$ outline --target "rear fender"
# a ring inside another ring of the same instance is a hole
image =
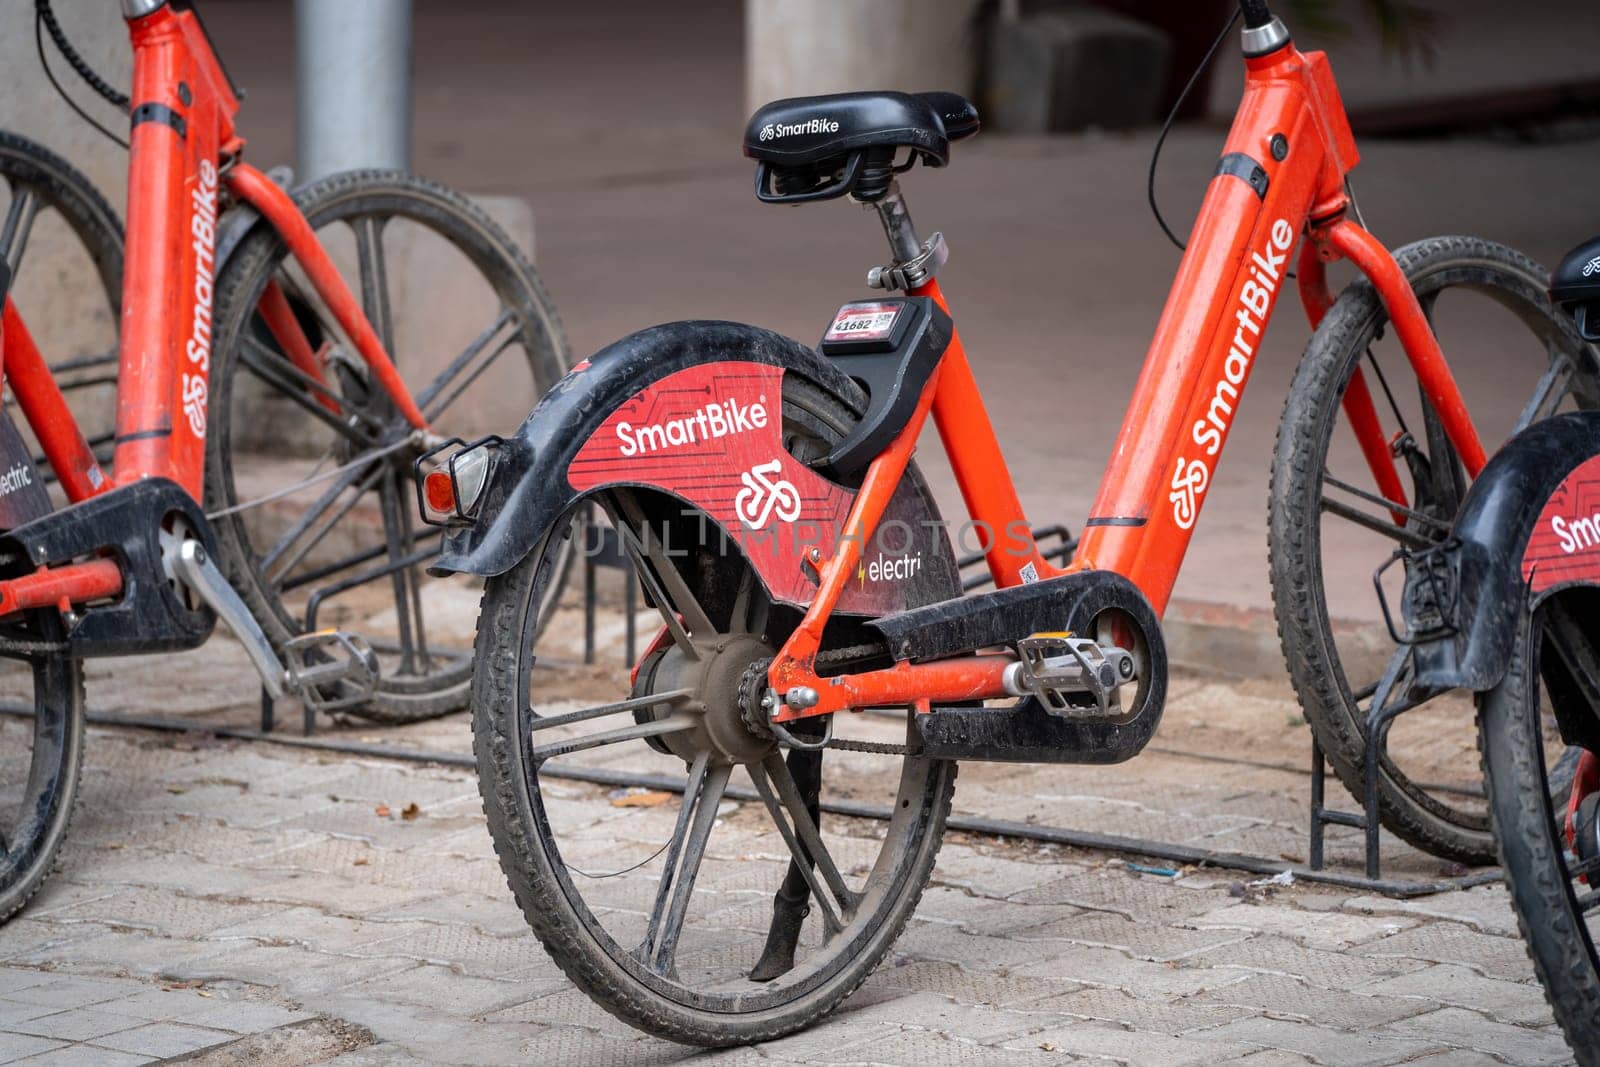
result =
[[[782,440],[782,398],[786,384],[800,377],[831,394],[858,417],[867,409],[863,390],[810,348],[769,331],[730,322],[687,321],[653,327],[622,339],[577,365],[540,401],[515,434],[499,446],[476,523],[446,529],[442,551],[429,573],[503,574],[524,558],[583,496],[611,487],[632,486],[660,491],[704,514],[750,561],[772,600],[803,608],[816,589],[806,556],[814,546],[827,558],[839,540],[856,490],[832,480],[788,454]],[[956,575],[953,556],[920,480],[904,479],[838,608],[843,612],[877,615],[925,600],[907,594],[930,582],[943,598]],[[696,540],[719,536],[702,524]]]
[[[1497,452],[1471,486],[1443,553],[1443,571],[1451,602],[1446,614],[1455,633],[1417,645],[1417,682],[1425,688],[1486,690],[1499,683],[1511,659],[1518,615],[1526,601],[1530,611],[1554,595],[1582,587],[1600,587],[1600,412],[1575,412],[1537,421]],[[1600,619],[1582,619],[1586,637],[1592,645],[1600,634]]]

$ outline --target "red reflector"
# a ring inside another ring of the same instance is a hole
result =
[[[424,494],[427,505],[431,511],[444,514],[453,514],[455,507],[454,488],[449,473],[444,470],[437,470],[427,474],[424,479]]]

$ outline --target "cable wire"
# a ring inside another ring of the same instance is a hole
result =
[[[1178,114],[1187,98],[1211,63],[1224,39],[1240,17],[1240,12],[1237,8],[1219,32],[1202,60],[1190,77],[1171,109],[1161,129],[1152,152],[1147,179],[1147,196],[1150,207],[1158,224],[1167,237],[1180,251],[1186,249],[1186,243],[1178,238],[1164,219],[1157,202],[1155,185],[1158,163],[1162,148]]]
[[[125,150],[129,147],[128,142],[93,117],[69,95],[50,67],[43,44],[44,31],[48,29],[52,39],[74,70],[104,99],[121,110],[127,111],[129,97],[117,92],[95,73],[70,44],[49,6],[48,0],[36,0],[35,36],[36,49],[41,66],[48,80],[59,96],[79,117],[104,136]]]

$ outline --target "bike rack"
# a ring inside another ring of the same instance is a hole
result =
[[[1379,810],[1379,787],[1390,731],[1397,717],[1422,705],[1432,694],[1416,695],[1414,681],[1414,650],[1418,643],[1449,638],[1458,631],[1452,621],[1455,606],[1438,568],[1443,553],[1453,545],[1448,541],[1417,551],[1402,546],[1374,571],[1373,582],[1389,634],[1398,647],[1373,691],[1365,723],[1362,810],[1355,812],[1329,808],[1325,799],[1327,763],[1322,747],[1313,740],[1308,861],[1312,870],[1322,871],[1325,857],[1325,830],[1330,824],[1362,829],[1365,840],[1365,873],[1368,880],[1379,881],[1381,870],[1381,820]],[[1383,574],[1398,562],[1406,566],[1402,628],[1397,628],[1382,585]]]

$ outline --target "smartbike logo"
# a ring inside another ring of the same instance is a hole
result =
[[[190,336],[185,346],[188,362],[197,372],[183,371],[181,383],[181,403],[191,431],[199,438],[206,434],[207,382],[212,324],[214,257],[216,233],[218,176],[214,164],[208,159],[202,158],[199,165],[197,186],[191,194],[191,215],[190,228],[195,259],[193,294],[194,302]]]
[[[1238,399],[1260,341],[1295,236],[1292,227],[1282,218],[1274,221],[1261,248],[1252,253],[1248,277],[1242,284],[1233,318],[1237,323],[1221,376],[1216,381],[1205,416],[1193,424],[1191,438],[1204,454],[1192,460],[1181,454],[1177,457],[1169,494],[1175,524],[1182,529],[1191,529],[1198,515],[1199,501],[1210,481],[1213,460],[1220,451],[1235,412]]]
[[[765,124],[758,135],[762,142],[794,135],[828,133],[837,133],[840,127],[838,122],[824,117],[819,117],[803,122],[791,124]]]
[[[627,421],[616,423],[615,433],[620,443],[620,455],[627,457],[665,450],[677,446],[708,442],[728,436],[765,428],[768,424],[768,413],[763,395],[753,403],[742,404],[735,398],[710,403],[692,413],[637,427]]]

